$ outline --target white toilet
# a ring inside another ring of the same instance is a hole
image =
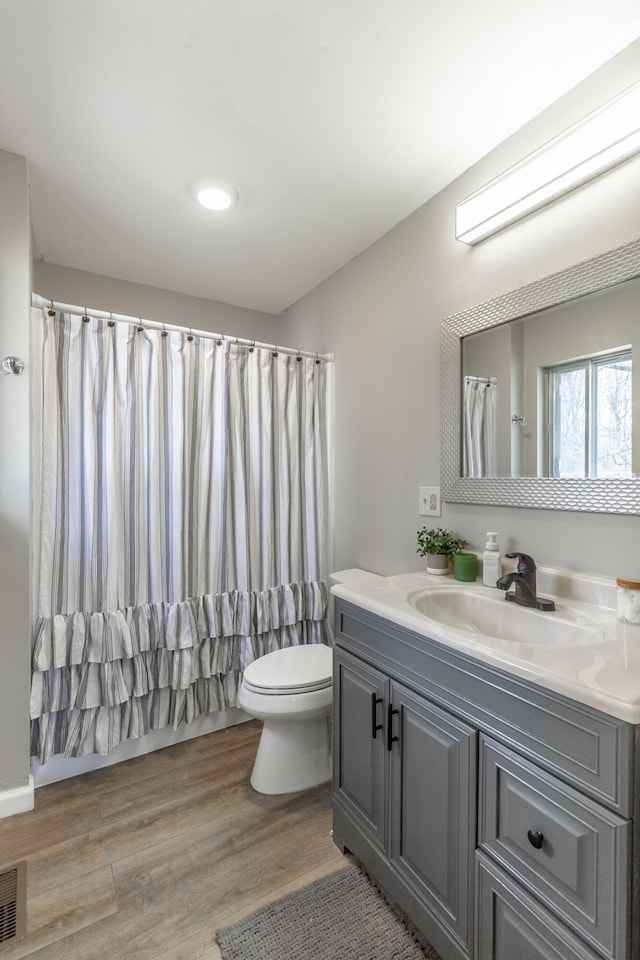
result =
[[[263,728],[250,781],[253,788],[259,793],[275,795],[303,790],[327,781],[331,778],[330,716],[332,708],[332,649],[324,644],[303,644],[274,651],[259,658],[248,665],[244,672],[238,695],[238,705],[249,715],[263,721]],[[332,584],[342,582],[342,574],[349,580],[373,578],[377,575],[363,571],[348,570],[333,574],[330,579]]]
[[[255,791],[266,794],[279,794],[303,790],[329,780],[331,776],[328,720],[332,706],[332,650],[324,644],[304,644],[274,651],[250,663],[244,673],[238,696],[238,705],[250,715],[263,721],[263,728],[250,782]]]

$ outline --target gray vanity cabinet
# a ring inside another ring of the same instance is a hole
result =
[[[334,656],[334,840],[341,849],[350,850],[407,913],[446,960],[640,960],[640,840],[633,825],[640,803],[638,788],[638,728],[484,664],[338,599]]]

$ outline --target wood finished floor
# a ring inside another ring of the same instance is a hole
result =
[[[178,960],[220,960],[215,930],[308,883],[349,864],[331,840],[331,796],[329,783],[300,793],[276,797],[259,796],[248,784],[261,726],[253,720],[79,777],[37,789],[34,811],[0,821],[0,866],[27,859],[27,938],[23,943],[0,944],[0,960]]]

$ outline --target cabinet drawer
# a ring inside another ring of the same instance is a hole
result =
[[[559,923],[551,913],[529,896],[498,867],[478,851],[477,856],[476,960],[515,960],[522,957],[528,960],[600,960],[597,954]]]
[[[479,845],[506,868],[528,889],[608,957],[626,957],[626,934],[629,908],[627,884],[618,880],[627,876],[629,864],[630,824],[499,744],[481,737]]]

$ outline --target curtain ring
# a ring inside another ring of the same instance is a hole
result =
[[[82,320],[85,324],[90,322],[90,318],[87,314],[87,310],[86,306],[82,309],[84,309],[84,315],[82,316]]]
[[[110,312],[110,318],[108,321],[108,326],[112,328],[115,326],[115,322],[113,319],[113,314],[114,313]]]
[[[142,332],[144,331],[144,327],[142,325],[142,318],[139,318],[139,324],[136,329],[138,333]]]
[[[187,341],[192,342],[194,339],[192,332],[192,328],[189,329],[189,333],[187,336]]]
[[[50,301],[50,308],[48,311],[48,316],[55,316],[54,303],[52,299]]]
[[[321,361],[317,352],[316,353],[315,364],[318,365],[322,364],[321,363]]]
[[[298,353],[296,356],[296,361],[298,362],[302,361],[303,358],[302,357],[300,354],[300,348],[297,348],[298,352]]]
[[[223,338],[221,338],[216,340],[216,345],[218,346],[222,346],[223,344]]]
[[[164,322],[162,326],[161,336],[162,338],[166,338],[168,336],[168,332],[165,327],[165,326]]]
[[[249,352],[254,352],[255,348],[255,341],[254,339],[249,347]]]
[[[275,348],[272,353],[273,358],[274,357],[278,357],[278,345],[274,345],[275,347]]]

